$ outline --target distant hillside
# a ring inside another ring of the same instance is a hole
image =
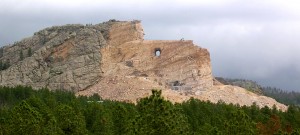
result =
[[[246,89],[254,93],[261,95],[263,95],[262,87],[261,86],[257,84],[257,82],[251,80],[239,79],[232,79],[219,77],[215,77],[215,79],[216,79],[220,82],[225,85],[232,85],[241,87]]]
[[[278,101],[287,105],[295,105],[300,106],[300,93],[298,92],[293,91],[291,92],[285,91],[281,89],[273,87],[263,87],[263,91],[264,95],[271,97]]]
[[[300,93],[298,92],[293,91],[291,92],[283,90],[278,88],[272,87],[263,87],[256,82],[251,80],[239,79],[233,79],[218,77],[214,78],[216,79],[220,82],[225,85],[232,85],[241,87],[253,92],[257,94],[264,95],[273,98],[279,102],[280,102],[287,105],[295,105],[300,106]]]

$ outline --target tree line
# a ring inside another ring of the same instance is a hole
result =
[[[299,92],[291,91],[285,91],[281,89],[273,87],[262,87],[263,94],[265,95],[273,98],[279,102],[283,103],[287,105],[295,105],[300,106],[300,94]]]
[[[192,98],[186,102],[173,104],[163,98],[160,90],[153,90],[151,96],[139,100],[136,104],[107,100],[103,100],[96,94],[90,97],[82,96],[76,97],[74,93],[60,90],[52,91],[45,89],[34,90],[30,87],[16,86],[18,87],[0,87],[0,135],[21,134],[28,134],[32,135],[39,134],[81,134],[87,134],[91,135],[96,134],[112,135],[117,134],[125,134],[132,135],[136,134],[163,135],[190,135],[199,134],[216,135],[239,134],[247,135],[258,134],[268,135],[271,134],[285,134],[300,135],[300,107],[290,105],[286,112],[282,112],[274,107],[272,108],[264,107],[260,109],[257,105],[248,106],[242,106],[230,104],[226,104],[221,101],[216,104],[206,101],[202,101]]]

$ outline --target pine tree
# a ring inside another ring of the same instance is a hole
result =
[[[257,134],[256,128],[256,123],[252,121],[250,117],[242,110],[239,110],[231,112],[231,118],[224,123],[225,129],[225,134],[229,134],[242,135],[246,134],[250,135],[254,135]]]
[[[85,134],[87,133],[85,121],[84,117],[80,112],[76,112],[73,108],[67,105],[63,104],[62,104],[58,106],[57,105],[56,112],[56,116],[58,123],[59,128],[63,131],[64,134],[79,134],[77,135]]]
[[[0,70],[4,70],[10,67],[10,65],[9,60],[7,60],[3,63],[1,60],[1,65]]]
[[[30,47],[27,52],[27,56],[30,57],[32,56],[32,49]]]
[[[43,119],[41,114],[33,107],[29,105],[26,101],[23,101],[23,102],[14,108],[11,115],[10,123],[10,130],[12,134],[35,135],[43,134],[42,133]]]
[[[177,135],[188,134],[189,130],[188,126],[187,119],[181,112],[181,110],[179,110],[169,101],[164,100],[164,99],[161,95],[161,91],[153,90],[152,91],[152,96],[148,97],[142,99],[138,102],[137,107],[139,114],[132,123],[133,125],[131,130],[129,130],[129,134],[137,134],[158,135]]]
[[[23,51],[21,49],[19,54],[20,60],[23,60],[24,58]]]
[[[0,61],[0,70],[3,70],[3,63],[4,62]]]
[[[87,109],[88,117],[86,117],[87,125],[87,127],[91,133],[96,134],[110,135],[114,133],[113,129],[114,125],[112,118],[111,110],[107,108],[100,104],[93,102],[94,103],[90,103],[88,108]]]

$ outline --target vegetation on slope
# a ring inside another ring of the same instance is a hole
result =
[[[282,103],[286,105],[295,105],[300,106],[300,93],[298,92],[293,91],[289,92],[290,91],[285,91],[281,89],[273,87],[263,87],[256,82],[251,80],[239,79],[233,79],[218,77],[216,77],[217,80],[223,84],[228,85],[232,85],[241,87],[253,92],[257,94],[264,95],[273,98],[277,101]]]
[[[140,100],[135,104],[106,100],[102,100],[97,94],[90,97],[81,96],[77,97],[73,93],[64,91],[50,91],[46,89],[34,90],[29,87],[23,87],[19,86],[14,88],[4,87],[0,87],[0,135],[21,134],[28,134],[32,135],[39,134],[103,134],[107,135],[118,134],[148,134],[153,135],[160,134],[164,135],[189,134],[210,134],[214,135],[219,134],[300,134],[300,108],[295,106],[290,106],[287,112],[278,111],[275,107],[271,109],[267,107],[259,109],[255,104],[249,107],[244,106],[228,105],[222,102],[215,104],[194,99],[191,99],[183,103],[173,104],[162,97],[160,91],[153,90],[152,95]]]
[[[262,95],[263,93],[262,88],[261,86],[257,84],[257,82],[251,80],[239,79],[233,79],[227,78],[218,77],[214,78],[216,79],[220,82],[225,85],[229,85],[238,86],[246,89],[247,90],[248,90],[259,95]]]
[[[283,103],[287,105],[295,105],[300,106],[300,94],[299,92],[291,91],[292,92],[285,91],[281,89],[272,87],[263,87],[262,90],[263,90],[263,94],[267,96],[271,97],[275,99],[279,102]]]

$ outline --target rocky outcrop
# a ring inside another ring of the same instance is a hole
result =
[[[232,79],[219,77],[215,77],[216,80],[221,83],[225,85],[231,85],[241,87],[247,90],[259,95],[263,95],[263,91],[261,86],[256,82],[251,80],[239,79]]]
[[[256,94],[245,89],[237,86],[227,85],[219,85],[214,87],[212,90],[203,92],[197,93],[195,97],[202,100],[207,100],[211,102],[216,103],[220,101],[224,102],[228,104],[230,103],[235,104],[250,106],[253,104],[255,104],[259,107],[261,108],[267,106],[270,108],[274,108],[272,107],[274,106],[279,109],[284,111],[288,109],[287,108],[284,104],[279,103],[275,100],[269,97],[264,96]]]
[[[3,63],[7,62],[11,65],[8,69],[1,71],[0,84],[6,86],[25,85],[29,85],[35,88],[47,87],[54,90],[57,89],[62,89],[76,91],[82,90],[98,82],[101,77],[102,72],[100,67],[101,57],[100,48],[105,46],[108,36],[108,31],[111,25],[117,23],[122,23],[110,21],[109,22],[93,25],[89,25],[85,26],[81,25],[74,25],[56,26],[42,30],[36,33],[32,37],[25,39],[10,46],[6,46],[1,49],[3,53],[0,59]]]
[[[6,86],[25,85],[29,85],[35,88],[47,87],[53,90],[58,89],[63,89],[73,91],[80,95],[89,95],[97,93],[104,99],[135,102],[138,99],[149,95],[152,88],[163,89],[163,94],[168,99],[175,102],[181,102],[193,97],[203,100],[217,101],[222,100],[229,103],[238,103],[241,105],[250,105],[255,102],[260,106],[266,105],[270,107],[274,105],[283,110],[287,108],[270,98],[262,97],[252,93],[245,93],[243,88],[232,86],[225,86],[220,83],[216,87],[216,81],[212,75],[210,60],[210,55],[207,49],[202,48],[196,45],[190,40],[143,40],[144,33],[140,21],[133,21],[127,22],[111,20],[107,22],[94,25],[72,25],[58,26],[47,28],[36,33],[31,37],[23,40],[11,46],[7,46],[0,49],[0,61],[7,62],[12,66],[0,72],[0,84]]]

